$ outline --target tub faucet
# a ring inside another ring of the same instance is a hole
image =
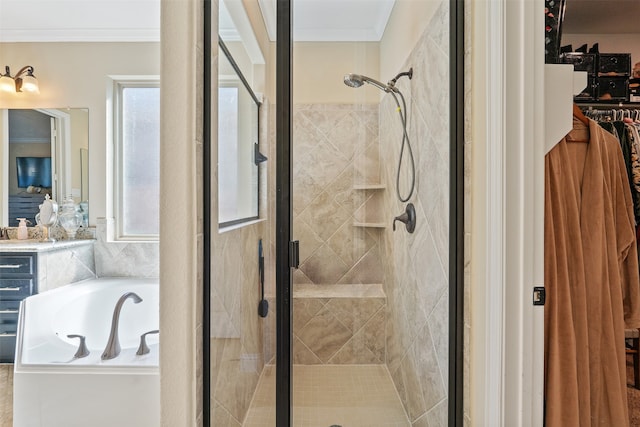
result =
[[[132,298],[135,304],[142,302],[142,298],[133,292],[127,292],[120,297],[115,306],[113,314],[109,339],[105,349],[101,357],[102,360],[107,360],[112,359],[118,356],[121,350],[118,337],[118,327],[120,312],[124,303],[128,298]]]

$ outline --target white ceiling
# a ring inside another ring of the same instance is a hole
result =
[[[87,41],[158,41],[160,36],[160,0],[0,0],[0,42]],[[295,0],[293,5],[294,21],[294,39],[298,41],[378,41],[382,36],[395,0]],[[276,0],[253,0],[259,3],[271,40],[275,40],[275,16]],[[241,4],[243,0],[225,0],[229,9],[234,9],[233,3]]]
[[[159,41],[160,5],[159,0],[0,0],[0,42],[81,41]]]
[[[395,2],[395,0],[295,0],[292,5],[294,30],[292,38],[296,41],[379,41],[382,37]],[[276,0],[258,0],[271,41],[275,41],[276,15]]]

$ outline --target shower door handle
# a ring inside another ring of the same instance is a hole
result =
[[[298,269],[299,267],[299,242],[300,241],[296,240],[294,241],[290,241],[289,246],[289,264],[290,268],[293,268]]]

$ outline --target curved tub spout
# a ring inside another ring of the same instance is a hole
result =
[[[102,360],[107,360],[112,359],[118,356],[121,350],[118,337],[118,327],[120,312],[124,303],[128,298],[132,298],[135,304],[142,302],[142,298],[133,292],[127,292],[120,297],[115,306],[113,314],[111,328],[108,342],[101,357]]]

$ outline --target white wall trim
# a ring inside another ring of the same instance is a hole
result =
[[[124,29],[114,28],[86,28],[58,29],[50,28],[46,29],[38,28],[31,28],[27,29],[4,29],[0,34],[0,42],[4,43],[19,42],[160,42],[160,32],[159,28],[140,29],[128,28]]]
[[[475,426],[542,426],[543,362],[543,308],[532,306],[532,286],[542,284],[543,273],[544,139],[544,67],[544,52],[542,30],[544,5],[542,0],[513,0],[506,2],[473,2],[473,134],[473,177],[472,186],[473,212],[471,311],[471,419]]]
[[[8,109],[0,109],[0,129],[2,132],[0,135],[0,187],[0,225],[5,226],[9,224],[8,219],[8,204],[9,182],[9,163],[8,158],[9,130]]]
[[[487,18],[486,27],[487,53],[486,72],[487,80],[486,109],[487,113],[486,148],[487,173],[486,236],[485,244],[487,259],[485,298],[485,326],[486,333],[484,363],[485,380],[483,405],[485,409],[482,425],[491,426],[502,426],[503,386],[503,357],[504,305],[505,235],[504,222],[505,176],[505,106],[504,83],[505,79],[504,46],[505,6],[503,2],[487,2]]]

